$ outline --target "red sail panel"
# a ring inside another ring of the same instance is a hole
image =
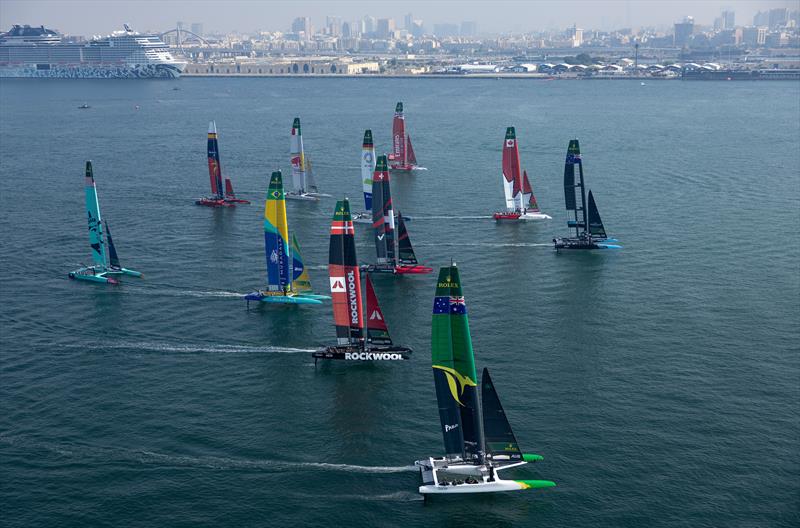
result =
[[[535,212],[539,212],[538,204],[532,190],[532,187],[526,171],[523,171],[523,195],[528,205],[528,209]]]
[[[380,308],[377,297],[375,293],[371,279],[368,274],[366,278],[367,301],[366,318],[368,340],[372,343],[387,344],[391,344],[391,340],[388,331],[384,316]]]
[[[410,135],[408,135],[407,140],[407,156],[409,165],[413,166],[417,165],[417,160],[412,145]]]
[[[393,121],[393,144],[391,160],[400,165],[406,165],[406,139],[405,126],[402,101],[396,104],[397,105]]]
[[[514,127],[508,127],[502,153],[502,163],[503,175],[507,182],[514,184],[514,194],[511,196],[515,196],[521,188],[519,183],[520,179],[520,169],[521,165],[517,142]]]
[[[235,198],[235,196],[230,178],[225,178],[225,197],[228,198]]]
[[[350,212],[349,200],[337,201],[330,232],[329,259],[329,278],[333,304],[334,320],[339,344],[352,344],[360,342],[363,338],[363,314],[361,300],[361,290],[359,266],[357,260],[354,236],[354,229]]]

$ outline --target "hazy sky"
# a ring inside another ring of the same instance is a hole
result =
[[[423,19],[429,31],[435,23],[476,20],[480,31],[498,32],[561,28],[577,23],[579,27],[597,29],[648,26],[669,27],[685,15],[693,15],[697,24],[711,25],[723,9],[735,10],[737,24],[748,25],[757,11],[777,7],[800,9],[800,0],[571,0],[485,1],[455,0],[424,1],[408,0],[335,1],[195,0],[0,0],[0,29],[7,30],[13,24],[45,25],[67,33],[81,35],[106,34],[127,22],[138,30],[165,30],[175,27],[177,20],[185,21],[186,29],[193,22],[202,22],[206,31],[220,31],[287,30],[295,16],[309,16],[317,29],[324,25],[326,15],[339,16],[346,20],[354,20],[368,14],[379,18],[392,17],[402,26],[403,16],[411,11],[415,18]]]

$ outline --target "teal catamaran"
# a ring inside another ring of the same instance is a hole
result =
[[[267,289],[249,293],[245,297],[249,306],[249,301],[258,301],[270,303],[299,304],[322,304],[322,300],[331,298],[327,296],[314,294],[306,271],[303,264],[296,238],[292,238],[292,251],[290,251],[284,189],[281,171],[274,171],[271,176],[265,203],[264,226],[265,247],[267,270]]]
[[[73,279],[114,284],[118,284],[117,276],[126,275],[136,277],[141,277],[143,273],[122,267],[115,247],[113,242],[108,224],[103,222],[101,216],[91,161],[87,161],[85,172],[85,194],[88,217],[89,237],[92,254],[93,264],[71,272],[67,275]]]
[[[422,479],[420,494],[453,494],[510,491],[553,487],[556,483],[546,480],[506,480],[499,477],[497,472],[543,459],[540,455],[522,453],[501,404],[488,370],[483,370],[479,396],[468,318],[458,270],[455,264],[441,268],[437,283],[432,315],[432,359],[435,387],[446,454],[441,457],[431,457],[416,462]]]

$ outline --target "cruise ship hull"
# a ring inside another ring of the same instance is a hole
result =
[[[170,79],[179,78],[187,63],[126,65],[102,64],[21,64],[12,65],[0,63],[0,78],[106,78],[110,79],[133,78],[155,78]]]

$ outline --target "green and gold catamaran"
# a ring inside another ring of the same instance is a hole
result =
[[[440,270],[433,307],[432,326],[432,359],[434,379],[446,455],[442,457],[432,457],[414,463],[420,470],[422,484],[419,488],[420,494],[448,494],[494,492],[545,488],[555,486],[554,482],[543,480],[504,480],[499,477],[498,471],[543,459],[538,455],[521,453],[487,369],[483,369],[479,394],[466,306],[456,265],[452,264]]]

